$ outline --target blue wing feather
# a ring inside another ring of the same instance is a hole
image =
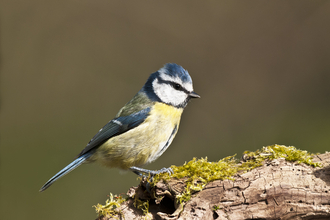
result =
[[[57,180],[76,168],[85,162],[88,158],[92,156],[94,152],[93,151],[105,142],[110,138],[117,135],[121,134],[129,130],[134,128],[142,123],[146,119],[151,109],[150,107],[140,111],[127,116],[118,117],[112,120],[108,123],[92,138],[83,151],[79,154],[75,160],[60,171],[56,174],[43,185],[40,191],[43,191],[53,184]]]
[[[79,157],[82,155],[95,149],[101,145],[105,142],[110,138],[121,134],[131,129],[136,127],[142,123],[147,117],[148,116],[151,109],[150,107],[137,112],[127,116],[124,116],[115,118],[106,124],[90,141],[87,145],[77,157]]]

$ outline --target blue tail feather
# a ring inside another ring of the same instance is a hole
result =
[[[82,155],[76,159],[60,171],[50,179],[43,185],[39,191],[41,192],[45,190],[49,187],[57,180],[70,172],[79,166],[89,158],[92,154],[93,153],[89,152]]]

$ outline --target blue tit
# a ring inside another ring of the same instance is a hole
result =
[[[191,98],[199,98],[200,96],[193,91],[192,79],[187,71],[179,65],[173,63],[169,63],[155,73],[151,74],[147,81],[140,91],[119,111],[115,118],[106,124],[90,141],[73,162],[68,165],[51,178],[41,187],[40,191],[44,191],[57,180],[84,163],[97,161],[107,167],[116,167],[125,170],[130,170],[139,175],[147,174],[154,175],[158,173],[172,171],[168,168],[164,168],[158,171],[147,170],[139,167],[152,162],[162,155],[172,142],[178,130],[181,116],[184,109]]]

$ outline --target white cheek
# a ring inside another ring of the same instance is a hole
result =
[[[182,91],[176,90],[170,85],[166,84],[159,84],[157,78],[153,83],[153,88],[156,94],[163,102],[174,105],[178,105],[183,104],[187,97],[187,94]]]
[[[169,98],[169,103],[172,103],[174,105],[179,105],[183,103],[185,102],[183,101],[185,101],[187,97],[186,93],[185,93],[182,91],[175,90],[172,86],[169,86],[168,90],[166,90],[166,93]]]

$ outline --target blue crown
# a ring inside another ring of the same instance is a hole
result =
[[[185,82],[192,83],[192,80],[187,70],[186,70],[182,67],[181,66],[174,63],[168,63],[164,65],[164,67],[159,70],[163,70],[167,74],[174,77],[178,77],[181,78],[182,82],[187,83]]]

